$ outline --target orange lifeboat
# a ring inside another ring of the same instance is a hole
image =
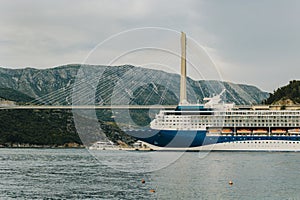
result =
[[[300,134],[300,128],[295,128],[297,129],[292,129],[288,130],[288,133],[293,134]]]
[[[209,133],[216,134],[217,134],[221,133],[221,129],[209,129]]]
[[[249,129],[238,129],[237,132],[239,134],[251,134],[251,130]]]
[[[257,130],[253,130],[253,134],[266,134],[269,132],[265,129],[255,129]]]
[[[273,135],[274,134],[285,134],[286,132],[286,130],[282,129],[275,129],[271,131]]]
[[[222,129],[222,134],[231,134],[232,132],[232,130],[230,129]]]

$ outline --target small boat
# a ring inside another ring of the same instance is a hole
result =
[[[113,142],[109,140],[110,141],[98,141],[93,144],[88,148],[91,150],[116,150],[117,148],[117,147]]]

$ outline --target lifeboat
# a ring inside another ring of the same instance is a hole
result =
[[[231,134],[232,132],[232,130],[230,129],[222,129],[222,134]]]
[[[255,129],[257,130],[253,130],[253,134],[266,134],[269,132],[265,129]]]
[[[217,134],[221,133],[221,129],[209,129],[209,133],[216,134]]]
[[[273,134],[285,134],[286,132],[286,130],[282,129],[275,129],[270,132]]]
[[[251,130],[249,129],[240,129],[236,131],[238,132],[236,133],[241,134],[251,134]]]
[[[300,128],[295,128],[297,129],[292,129],[288,130],[288,133],[293,134],[300,134]]]

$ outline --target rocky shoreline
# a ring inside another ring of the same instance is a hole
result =
[[[51,145],[45,145],[29,144],[24,144],[12,143],[7,143],[5,144],[0,144],[0,148],[87,148],[84,145],[76,143],[67,143],[63,145],[55,145],[57,144]]]

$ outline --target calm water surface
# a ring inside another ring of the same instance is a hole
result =
[[[102,155],[100,162],[85,149],[0,149],[0,199],[300,199],[300,153],[268,153],[254,152],[250,153],[236,152],[212,152],[203,157],[199,153],[193,152],[184,153],[182,157],[175,162],[162,169],[151,172],[140,172],[141,165],[130,164],[131,171],[120,171],[120,166],[124,166],[137,161],[146,165],[150,161],[143,157],[138,157],[138,152],[127,152],[122,155],[123,160],[119,160],[114,156],[120,152],[99,151],[95,154]],[[105,161],[111,159],[116,160],[108,165]],[[231,187],[228,183],[229,179],[235,182]],[[149,189],[155,189],[156,193],[151,193]],[[145,179],[146,183],[142,184],[140,179]],[[138,168],[135,173],[134,167]]]

